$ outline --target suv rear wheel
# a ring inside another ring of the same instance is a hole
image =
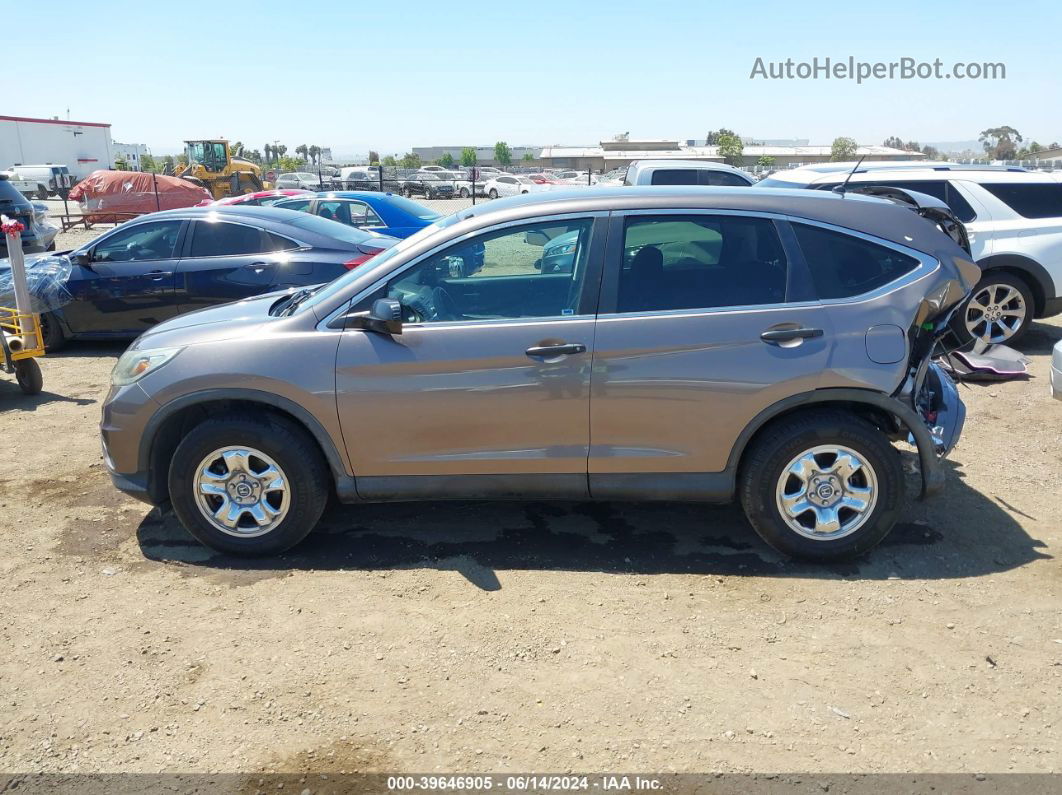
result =
[[[803,413],[779,422],[756,441],[743,460],[739,497],[752,527],[769,545],[788,556],[817,562],[843,560],[863,553],[881,541],[894,525],[903,499],[904,481],[899,455],[879,430],[860,418],[842,411],[821,410]]]
[[[188,531],[203,544],[222,552],[250,556],[281,553],[298,543],[315,527],[328,500],[328,470],[314,441],[302,428],[283,418],[267,414],[257,419],[225,414],[197,425],[179,444],[171,461],[168,480],[169,494],[176,515]]]
[[[1024,280],[1008,272],[990,270],[982,278],[972,292],[965,306],[957,312],[952,322],[953,329],[965,343],[978,338],[989,344],[1001,343],[1011,345],[1019,341],[1026,333],[1033,319],[1034,303],[1031,290]]]

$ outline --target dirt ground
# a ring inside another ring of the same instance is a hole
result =
[[[859,563],[827,568],[787,563],[757,540],[736,508],[689,505],[469,503],[335,507],[308,541],[283,558],[249,563],[212,554],[195,543],[172,518],[116,493],[103,468],[96,427],[110,369],[122,346],[75,346],[42,360],[46,391],[35,399],[22,397],[11,378],[0,379],[0,538],[0,771],[417,771],[792,771],[1062,771],[1062,404],[1047,395],[1049,350],[1062,334],[1058,319],[1037,325],[1024,350],[1033,358],[1030,380],[962,388],[969,410],[964,439],[952,454],[946,493],[926,504],[912,500],[907,516],[882,546]]]

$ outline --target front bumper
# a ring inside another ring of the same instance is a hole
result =
[[[1050,377],[1051,392],[1054,398],[1062,401],[1062,343],[1055,346],[1053,350]]]
[[[113,483],[116,488],[134,498],[150,504],[158,504],[151,494],[150,473],[142,468],[141,443],[148,421],[158,409],[158,405],[142,388],[138,382],[125,387],[112,387],[103,404],[100,426],[101,442],[104,462]]]

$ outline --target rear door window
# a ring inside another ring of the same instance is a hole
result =
[[[259,253],[268,250],[268,245],[259,229],[235,223],[197,221],[192,242],[191,257],[232,256]]]
[[[792,223],[793,228],[808,266],[817,295],[821,299],[839,299],[862,295],[885,285],[916,269],[920,263],[918,259],[886,246],[880,245],[846,233],[801,223]]]
[[[640,312],[782,304],[786,298],[787,261],[774,223],[769,219],[740,216],[693,215],[631,217],[626,223],[622,266],[620,270],[617,312]]]
[[[1045,183],[982,183],[982,187],[1002,201],[1022,217],[1035,219],[1042,218],[1062,217],[1062,183],[1049,184]]]

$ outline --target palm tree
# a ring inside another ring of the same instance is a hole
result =
[[[304,160],[308,159],[309,152],[308,148],[306,144],[301,144],[295,148],[296,155],[301,155]]]
[[[321,148],[316,145],[311,145],[308,150],[308,153],[313,163],[317,164],[319,156],[321,152]]]

